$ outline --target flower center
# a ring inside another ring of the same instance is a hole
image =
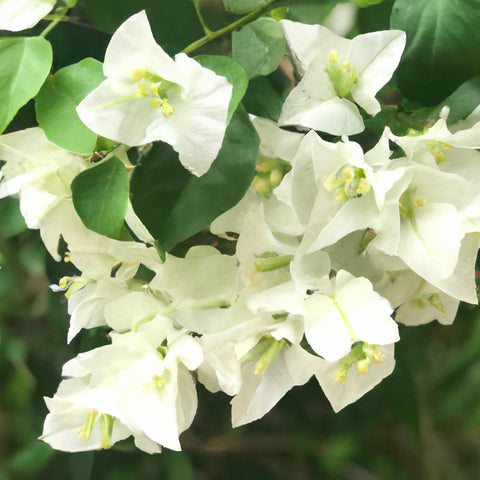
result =
[[[263,374],[267,368],[272,362],[284,347],[288,347],[288,341],[285,339],[277,340],[266,333],[250,351],[249,353],[242,358],[242,362],[251,359],[256,359],[254,374],[257,375]]]
[[[334,376],[334,381],[342,385],[345,381],[349,370],[355,363],[356,365],[357,373],[364,374],[368,373],[371,363],[383,363],[384,359],[378,345],[373,345],[363,342],[359,342],[354,345],[349,353],[338,362],[339,367]]]
[[[447,144],[443,142],[430,142],[426,144],[430,147],[430,152],[434,158],[437,165],[438,165],[446,161],[447,159],[444,149],[453,148],[452,145]]]
[[[176,84],[163,79],[159,76],[142,69],[136,69],[132,71],[130,79],[137,84],[137,91],[136,98],[142,98],[146,97],[150,98],[150,105],[155,108],[159,108],[165,117],[168,117],[174,113],[174,108],[168,101],[168,91],[172,86],[176,86]]]
[[[348,96],[357,80],[358,76],[355,67],[350,65],[348,61],[339,62],[337,51],[333,50],[326,61],[326,69],[333,86],[338,96],[342,98]]]
[[[291,169],[291,164],[279,158],[272,158],[260,155],[255,170],[255,176],[251,186],[264,197],[269,198],[274,189],[280,184],[283,178]]]
[[[364,170],[360,168],[349,165],[345,165],[339,169],[337,173],[332,175],[326,176],[322,183],[325,189],[330,192],[334,193],[335,199],[341,203],[345,203],[349,199],[358,197],[369,192],[372,187],[366,178]]]

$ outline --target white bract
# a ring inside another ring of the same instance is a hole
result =
[[[11,195],[20,194],[20,208],[28,227],[32,229],[38,228],[41,221],[51,209],[64,199],[71,197],[70,184],[75,176],[87,168],[88,164],[84,157],[67,151],[50,142],[40,128],[32,128],[0,136],[0,158],[7,162],[1,169],[2,174],[0,186],[0,198]]]
[[[33,27],[35,25],[52,10],[57,0],[0,0],[0,30],[19,31]]]
[[[233,88],[224,77],[219,76],[181,52],[172,60],[154,40],[145,10],[127,19],[114,34],[107,49],[103,68],[106,79],[78,105],[77,111],[83,122],[96,133],[131,146],[143,145],[158,140],[168,143],[179,153],[181,163],[195,175],[200,176],[207,171],[219,152],[226,129],[228,107]]]
[[[405,32],[393,30],[367,33],[348,40],[339,36],[319,25],[308,25],[283,19],[282,23],[295,65],[303,78],[286,99],[279,120],[280,125],[299,125],[335,135],[351,135],[361,132],[364,128],[363,119],[355,103],[363,108],[369,115],[374,115],[380,111],[380,105],[375,96],[391,77],[398,64],[405,45]]]
[[[316,377],[335,412],[339,411],[357,400],[383,380],[387,376],[393,372],[395,364],[393,344],[382,346],[364,344],[363,346],[359,346],[339,362],[334,363],[322,362],[317,369]],[[355,357],[355,350],[366,351],[368,355],[362,355],[363,359],[359,360]]]
[[[63,366],[63,375],[84,383],[89,402],[81,404],[104,414],[108,414],[135,435],[140,437],[140,445],[148,439],[146,451],[153,453],[151,446],[157,444],[176,450],[180,450],[179,434],[191,424],[196,410],[197,402],[194,382],[189,371],[197,368],[203,359],[202,351],[194,339],[174,329],[169,319],[158,316],[145,324],[141,325],[138,330],[123,334],[111,334],[113,343],[81,354]],[[87,438],[83,450],[88,450],[99,447],[97,443],[89,444]],[[72,420],[68,418],[62,419],[70,425]],[[88,410],[86,413],[84,421],[88,421]],[[66,443],[63,449],[68,449],[70,444]],[[78,398],[74,399],[78,407]]]
[[[361,341],[371,344],[385,345],[399,341],[398,327],[390,316],[392,312],[389,302],[374,291],[370,282],[364,278],[356,278],[345,271],[339,271],[332,283],[330,292],[313,292],[305,301],[305,336],[313,350],[329,362],[334,362],[348,354],[353,343]]]

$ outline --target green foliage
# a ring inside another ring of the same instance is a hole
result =
[[[267,75],[276,70],[285,52],[286,42],[283,33],[283,29],[277,21],[267,18],[261,18],[256,21],[243,27],[239,32],[233,32],[232,39],[232,56],[246,71],[248,78],[252,78],[263,75]]]
[[[352,3],[362,8],[368,7],[373,5],[378,4],[386,0],[350,0],[350,3]]]
[[[268,0],[223,0],[224,5],[226,10],[233,13],[242,14],[247,13],[254,10],[259,7],[261,7],[268,3]]]
[[[216,55],[203,55],[195,57],[195,60],[203,66],[212,70],[218,75],[226,77],[229,83],[233,86],[232,95],[229,105],[227,123],[229,123],[232,117],[243,97],[246,91],[248,84],[248,79],[244,70],[237,62],[229,57]]]
[[[259,77],[251,80],[243,102],[245,106],[250,113],[276,121],[278,120],[285,99],[291,86],[287,78],[279,72],[274,72],[266,77]]]
[[[84,97],[100,84],[104,79],[101,63],[91,58],[86,58],[78,63],[61,69],[54,75],[50,75],[36,98],[36,109],[37,119],[49,140],[68,150],[85,154],[89,154],[93,151],[98,137],[82,123],[76,112],[76,107]]]
[[[102,1],[94,0],[84,0],[84,12],[98,29],[112,34],[124,20],[143,9],[146,10],[155,38],[165,51],[171,54],[177,53],[190,43],[202,36],[203,32],[197,18],[192,0],[137,0],[133,1],[129,0]]]
[[[52,62],[52,50],[48,41],[41,37],[13,37],[9,38],[0,38],[0,63],[2,71],[0,79],[0,133],[4,131],[19,109],[37,94],[49,72]]]
[[[76,176],[71,185],[74,207],[86,227],[100,234],[113,238],[118,238],[121,233],[127,208],[129,187],[128,176],[125,165],[115,156],[84,171]]]
[[[131,196],[132,204],[138,216],[157,240],[163,250],[169,251],[179,242],[204,229],[217,217],[239,201],[249,186],[253,178],[258,153],[259,139],[245,112],[240,108],[236,112],[228,126],[222,147],[210,170],[201,177],[195,177],[182,167],[178,159],[178,155],[168,144],[156,143],[150,152],[134,170],[131,182]]]
[[[287,17],[292,20],[308,24],[322,24],[333,9],[342,0],[326,0],[322,1],[314,0],[302,0],[297,2],[293,2],[289,5],[289,9]]]
[[[459,87],[441,103],[440,108],[444,105],[449,106],[449,115],[447,119],[447,123],[452,124],[467,117],[480,103],[480,76],[477,76],[464,83]]]
[[[397,71],[398,86],[405,96],[424,105],[434,105],[450,94],[464,82],[473,76],[480,74],[480,63],[478,53],[478,46],[480,42],[480,10],[478,0],[426,0],[422,1],[396,0],[391,14],[391,28],[404,30],[407,34],[407,45]]]

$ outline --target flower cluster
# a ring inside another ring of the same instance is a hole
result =
[[[70,184],[76,175],[92,167],[89,158],[63,150],[48,141],[40,128],[0,136],[0,156],[6,163],[1,172],[0,197],[19,194],[21,210],[30,228],[38,228],[51,255],[72,263],[80,273],[62,279],[52,288],[65,291],[70,317],[69,341],[84,328],[108,327],[111,343],[81,354],[63,365],[63,379],[54,397],[46,399],[49,411],[41,438],[57,449],[72,451],[106,448],[131,435],[138,448],[153,454],[163,447],[180,450],[179,435],[191,425],[197,408],[196,380],[212,392],[222,391],[232,397],[232,425],[239,426],[263,417],[291,388],[315,378],[336,412],[358,399],[394,370],[394,344],[400,340],[398,322],[412,326],[435,320],[451,324],[460,301],[477,303],[474,269],[480,236],[480,122],[452,132],[441,118],[432,127],[397,137],[387,127],[376,145],[367,151],[347,137],[364,129],[360,107],[373,116],[380,108],[374,94],[388,81],[400,59],[405,40],[402,31],[376,32],[345,41],[322,27],[281,22],[301,79],[286,100],[278,124],[259,117],[250,117],[261,141],[255,178],[240,203],[214,220],[209,230],[223,240],[216,244],[235,243],[235,254],[229,255],[211,245],[192,246],[183,258],[168,254],[161,258],[149,233],[128,205],[126,222],[138,241],[117,241],[86,229],[73,207]],[[130,146],[161,140],[171,143],[187,167],[201,175],[218,153],[224,134],[231,88],[227,81],[180,53],[173,62],[154,42],[143,12],[124,22],[111,41],[104,67],[107,79],[79,105],[78,113],[92,130]],[[119,146],[105,157],[116,156],[131,170],[125,147]],[[288,124],[314,129],[305,134],[280,128]],[[325,141],[317,131],[343,136],[335,142]],[[130,49],[136,38],[145,50]]]

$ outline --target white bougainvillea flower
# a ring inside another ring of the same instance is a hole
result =
[[[20,194],[20,209],[28,227],[32,229],[37,229],[43,217],[56,205],[64,199],[71,197],[70,185],[74,177],[88,167],[88,162],[80,155],[69,152],[57,146],[48,140],[41,128],[31,128],[0,136],[0,158],[7,163],[1,169],[2,174],[0,186],[0,198],[11,195]]]
[[[127,19],[113,35],[106,52],[103,70],[107,79],[81,102],[77,109],[80,118],[93,131],[105,137],[133,146],[142,145],[158,140],[168,143],[179,153],[181,163],[195,175],[200,176],[207,171],[219,152],[225,132],[228,107],[233,88],[224,77],[219,76],[182,53],[176,55],[173,61],[156,42],[152,34],[145,10]]]
[[[433,286],[411,271],[404,272],[391,275],[389,280],[385,282],[381,290],[381,294],[389,299],[392,306],[396,309],[395,316],[395,320],[399,323],[411,326],[422,325],[437,319],[439,323],[446,325],[452,324],[455,318],[460,302],[457,298],[450,296]]]
[[[374,115],[380,111],[380,105],[375,96],[391,77],[398,64],[405,45],[406,37],[403,31],[393,30],[367,33],[348,40],[337,35],[320,25],[308,25],[283,19],[282,23],[288,43],[298,70],[303,77],[299,84],[291,91],[284,104],[279,121],[280,125],[299,125],[335,135],[351,135],[364,131],[363,119],[355,103],[363,108],[369,115]]]
[[[313,350],[329,362],[336,362],[349,353],[352,344],[359,341],[366,342],[370,344],[385,345],[399,341],[398,326],[390,316],[393,311],[388,301],[373,290],[372,285],[366,278],[356,278],[344,270],[340,270],[332,281],[330,292],[322,291],[314,292],[304,301],[305,309],[305,336]]]
[[[82,378],[92,390],[102,390],[108,393],[108,411],[134,434],[140,433],[155,443],[174,450],[180,450],[179,434],[189,427],[194,417],[197,405],[197,399],[194,381],[189,371],[197,368],[203,360],[202,350],[195,339],[175,329],[169,318],[157,316],[134,331],[122,334],[111,333],[112,343],[81,354],[64,365],[62,374],[67,377]]]
[[[44,398],[49,411],[44,423],[43,432],[40,439],[46,442],[56,449],[64,451],[74,452],[104,448],[108,448],[118,441],[128,437],[131,433],[128,429],[114,418],[115,408],[111,391],[104,389],[91,389],[81,378],[72,378],[61,381],[58,390],[52,398]],[[100,427],[107,422],[110,423],[110,429]]]
[[[261,418],[272,409],[285,394],[295,386],[303,385],[315,374],[319,372],[323,360],[310,354],[296,344],[282,348],[265,370],[259,374],[255,366],[255,360],[245,362],[242,366],[242,387],[238,394],[231,400],[232,410],[232,426],[237,427],[251,422]]]
[[[0,0],[0,30],[19,31],[33,27],[35,25],[52,10],[57,0]]]
[[[355,357],[355,349],[343,359],[338,362],[331,363],[324,361],[317,368],[316,378],[335,412],[338,412],[346,406],[356,401],[366,393],[372,389],[386,377],[392,373],[395,365],[394,352],[394,344],[384,345],[386,346],[365,345],[364,350],[368,349],[372,351],[365,359],[358,361]],[[356,349],[362,349],[361,345]]]
[[[236,261],[235,257],[222,254],[214,247],[203,245],[198,245],[190,249],[183,259],[167,254],[165,262],[158,270],[157,274],[150,284],[150,288],[159,291],[170,300],[172,309],[199,309],[229,306],[235,299],[237,292],[235,283],[236,269]]]
[[[457,156],[460,162],[462,156],[469,154],[463,149],[476,149],[480,148],[480,121],[468,128],[456,131],[452,133],[443,119],[439,119],[433,126],[429,128],[423,133],[414,131],[405,136],[395,136],[387,126],[386,131],[390,138],[402,148],[409,159],[431,166],[442,166],[447,160],[451,158],[453,162],[457,163]],[[453,168],[458,167],[456,164]]]

